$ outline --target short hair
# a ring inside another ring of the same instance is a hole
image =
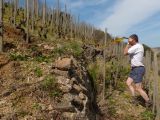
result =
[[[131,38],[135,40],[136,42],[140,41],[138,39],[138,36],[135,34],[133,34],[128,38]]]

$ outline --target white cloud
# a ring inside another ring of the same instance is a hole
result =
[[[142,21],[150,17],[156,13],[160,11],[160,0],[121,0],[116,2],[113,8],[112,13],[109,17],[107,16],[102,22],[99,27],[104,30],[105,27],[107,27],[109,32],[115,35],[119,35],[124,34],[130,29],[139,23],[144,22]]]
[[[61,2],[66,4],[70,7],[69,8],[73,9],[80,8],[84,8],[88,6],[92,6],[99,5],[109,0],[61,0]]]

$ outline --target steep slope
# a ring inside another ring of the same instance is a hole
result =
[[[26,44],[23,38],[23,34],[16,29],[10,28],[7,27],[7,30],[4,37],[5,39],[5,48],[6,53],[0,55],[0,80],[1,84],[0,91],[1,89],[0,100],[0,118],[5,120],[6,119],[47,119],[87,119],[95,119],[96,115],[96,98],[93,85],[92,80],[89,76],[83,62],[79,61],[82,59],[77,60],[71,55],[78,55],[82,52],[76,48],[80,45],[72,42],[67,45],[67,50],[69,46],[70,48],[67,52],[66,47],[61,47],[67,44],[62,42],[56,43],[58,47],[50,41],[36,41],[34,37],[32,39],[32,44]],[[61,59],[56,59],[59,54],[63,54]],[[76,44],[78,46],[74,47]],[[72,56],[71,58],[68,56]]]
[[[103,46],[104,32],[100,31],[97,31],[96,42],[99,42],[97,47],[88,43],[95,43],[92,41],[86,41],[75,38],[73,39],[65,36],[58,38],[56,33],[46,33],[44,36],[42,31],[38,31],[41,22],[39,21],[34,32],[30,32],[30,39],[29,44],[25,42],[26,35],[25,30],[25,26],[17,27],[15,28],[7,25],[11,21],[8,21],[9,12],[7,11],[5,16],[4,41],[4,53],[0,55],[0,91],[1,89],[0,98],[0,119],[5,120],[9,119],[18,120],[24,120],[28,119],[31,120],[38,119],[47,120],[51,119],[56,120],[88,120],[95,120],[93,119],[102,120],[150,120],[154,118],[154,116],[151,111],[146,109],[141,103],[137,106],[131,103],[130,104],[131,97],[129,92],[125,85],[125,81],[128,69],[122,71],[116,68],[124,68],[118,64],[120,64],[118,57],[114,55],[110,57],[109,53],[111,52],[107,47],[106,68],[106,97],[105,101],[101,101],[102,85],[102,67],[104,66],[103,61],[103,52],[102,48]],[[120,51],[121,48],[117,47],[114,51]],[[96,64],[100,65],[98,70]],[[101,45],[99,50],[99,43],[102,44]],[[21,20],[19,16],[17,20]],[[101,39],[101,43],[97,40]],[[114,81],[115,77],[117,81]]]

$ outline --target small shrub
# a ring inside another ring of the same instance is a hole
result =
[[[69,49],[70,47],[70,51],[73,55],[73,56],[77,57],[81,55],[83,50],[80,43],[79,43],[75,41],[71,42],[68,46]]]
[[[50,76],[46,76],[43,81],[41,85],[42,85],[42,89],[45,90],[52,90],[52,88],[56,87],[55,78],[56,77]]]
[[[66,54],[70,55],[74,55],[72,56],[77,57],[81,55],[83,51],[82,46],[81,48],[81,44],[76,41],[72,41],[72,42],[67,43],[63,45],[60,47],[54,49],[52,53],[54,56],[61,56]]]
[[[99,68],[99,67],[96,63],[92,63],[88,66],[88,70],[90,75],[94,81],[96,81],[98,76]]]
[[[56,80],[54,76],[46,76],[41,84],[41,86],[42,90],[47,91],[49,93],[50,97],[60,97],[62,93],[61,92],[56,83]]]

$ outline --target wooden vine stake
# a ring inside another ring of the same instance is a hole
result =
[[[26,7],[27,5],[27,23],[26,28],[27,26],[27,31],[26,42],[29,43],[29,0],[27,0],[26,5],[27,3]]]
[[[106,50],[105,52],[106,47],[107,35],[107,29],[105,29],[105,33],[104,46],[104,54],[103,52],[104,58],[104,64],[103,77],[103,86],[102,99],[105,100],[105,81],[106,71],[105,67],[106,55]]]
[[[3,0],[0,0],[0,52],[4,51],[3,50]]]

